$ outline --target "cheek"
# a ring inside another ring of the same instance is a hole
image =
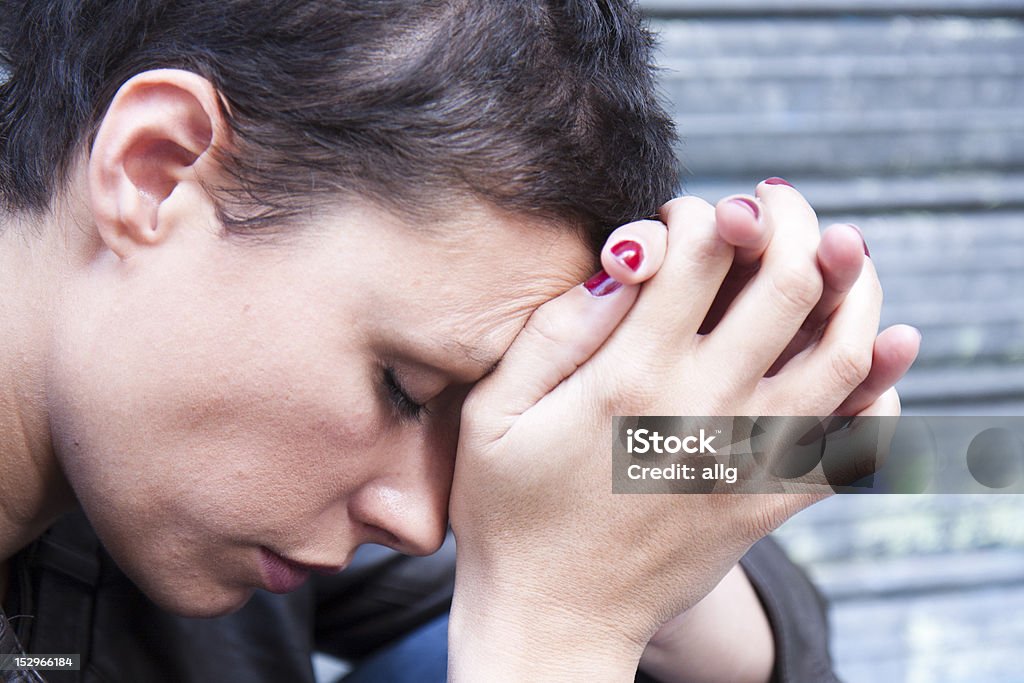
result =
[[[108,315],[64,317],[72,322],[59,329],[48,380],[55,447],[73,488],[107,546],[123,555],[168,554],[168,547],[181,545],[180,555],[217,545],[292,545],[312,533],[315,520],[344,517],[328,513],[343,506],[347,495],[371,478],[384,429],[370,384],[355,353],[324,348],[317,338],[298,339],[287,325],[276,326],[282,334],[273,335],[274,324],[221,314],[216,325],[201,326],[159,310],[135,311],[121,305]]]
[[[337,400],[328,407],[317,396],[291,390],[271,391],[269,386],[240,387],[237,376],[232,384],[222,382],[205,388],[193,397],[156,392],[151,382],[122,383],[115,392],[102,387],[91,389],[91,402],[63,401],[55,422],[59,455],[73,487],[85,506],[99,507],[124,519],[147,519],[157,526],[166,520],[202,528],[218,535],[243,537],[250,531],[294,531],[307,517],[333,505],[374,475],[374,452],[379,446],[382,429],[376,414],[361,401]],[[127,394],[159,397],[157,410],[135,412],[117,407]]]
[[[133,418],[129,411],[115,411],[104,420],[104,407],[117,402],[116,393],[101,386],[92,389],[95,402],[85,405],[69,401],[61,412],[59,438],[62,462],[81,503],[107,549],[132,580],[157,602],[177,612],[210,615],[238,607],[261,580],[255,558],[259,545],[284,549],[331,548],[321,556],[337,557],[336,547],[352,547],[356,542],[346,510],[349,497],[374,476],[373,463],[382,461],[379,418],[359,400],[346,409],[330,408],[302,392],[256,393],[246,396],[227,387],[209,401],[164,399],[162,409]],[[124,384],[119,389],[133,394],[150,388]]]

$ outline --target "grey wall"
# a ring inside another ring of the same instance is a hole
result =
[[[1021,0],[851,2],[843,0],[764,1],[722,0],[716,2],[649,0],[644,3],[662,40],[663,86],[678,120],[686,191],[714,200],[732,192],[747,191],[767,175],[781,175],[795,184],[820,212],[822,222],[853,222],[863,227],[886,289],[885,323],[906,322],[919,326],[925,335],[921,358],[901,388],[909,412],[1017,413],[1024,409],[1024,4]]]

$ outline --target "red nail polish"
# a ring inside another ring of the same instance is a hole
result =
[[[861,238],[864,249],[865,255],[870,258],[871,256],[870,251],[867,245],[866,241],[860,228],[856,225],[852,224],[847,224],[856,231],[857,231]]]
[[[609,295],[617,291],[622,287],[621,283],[613,279],[603,270],[601,270],[589,279],[584,285],[591,295],[597,297],[601,297]]]
[[[760,210],[757,203],[748,198],[742,197],[737,197],[729,201],[732,203],[741,206],[750,211],[754,215],[755,220],[759,220],[760,216]]]
[[[644,254],[642,246],[637,241],[627,240],[618,243],[611,248],[611,252],[619,263],[635,273],[638,270],[643,260]]]
[[[764,183],[770,185],[782,185],[790,187],[793,187],[793,185],[784,179],[779,177],[773,177],[765,180]]]

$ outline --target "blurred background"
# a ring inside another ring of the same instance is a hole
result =
[[[925,334],[920,359],[900,387],[906,414],[1024,415],[1024,0],[643,0],[644,7],[662,41],[663,88],[679,121],[685,190],[713,202],[731,193],[748,192],[764,177],[779,175],[793,183],[818,210],[822,223],[851,222],[862,227],[887,294],[882,325],[906,321]],[[776,536],[816,580],[831,601],[834,654],[846,682],[1024,683],[1024,496],[997,495],[837,496],[795,517]]]

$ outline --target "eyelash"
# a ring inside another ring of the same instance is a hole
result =
[[[388,399],[400,417],[417,421],[421,420],[424,415],[429,413],[425,405],[418,403],[411,398],[400,382],[394,369],[386,365],[383,369],[383,384],[386,390]]]

